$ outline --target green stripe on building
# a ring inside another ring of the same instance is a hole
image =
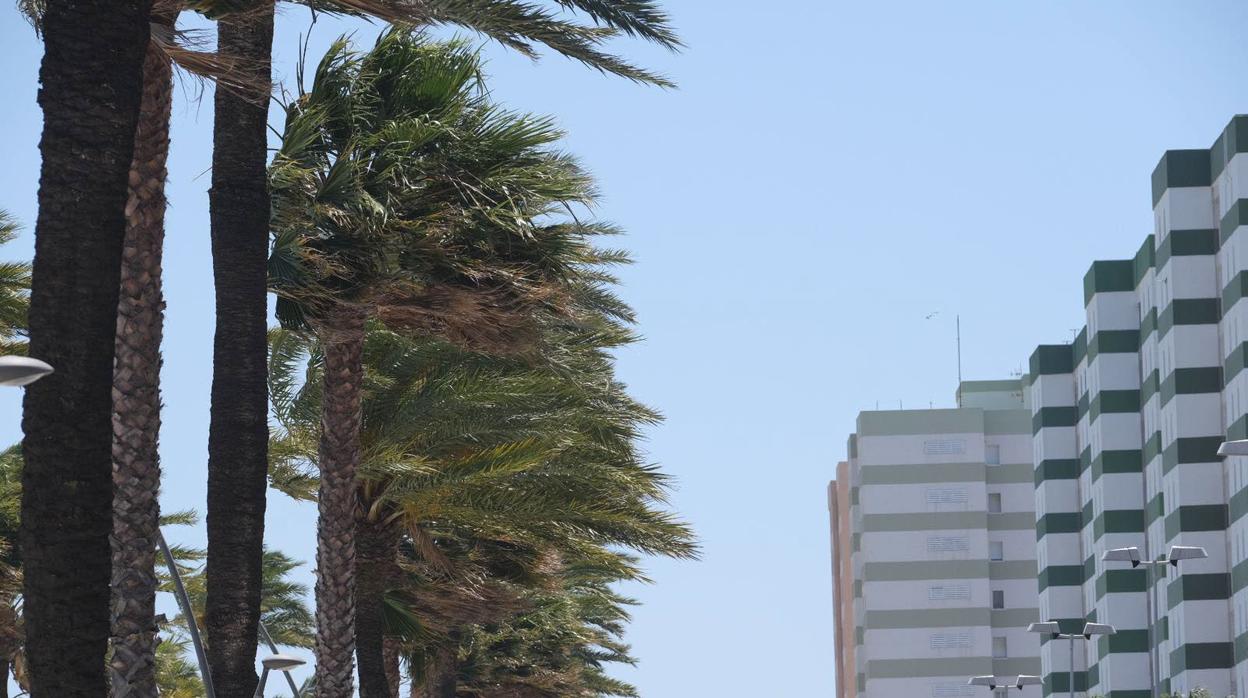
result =
[[[1050,513],[1037,517],[1036,526],[1037,540],[1042,539],[1045,535],[1063,533],[1078,533],[1082,528],[1082,518],[1080,512],[1070,513]]]
[[[1079,475],[1079,459],[1045,459],[1035,468],[1034,479],[1035,483],[1038,487],[1044,480],[1060,480],[1077,479]]]
[[[1187,643],[1170,652],[1171,676],[1188,670],[1213,669],[1228,669],[1234,666],[1234,645],[1230,642],[1216,642],[1214,643]]]
[[[1220,458],[1217,454],[1217,450],[1225,438],[1221,436],[1209,436],[1207,437],[1180,437],[1173,442],[1163,450],[1163,472],[1167,473],[1179,464],[1194,463],[1220,463]]]
[[[1135,281],[1134,260],[1101,260],[1093,262],[1084,278],[1084,290],[1085,306],[1090,303],[1094,295],[1098,293],[1133,291],[1135,287]]]
[[[1038,585],[1041,592],[1049,587],[1066,586],[1081,586],[1084,580],[1084,568],[1080,565],[1073,565],[1055,566],[1051,565],[1040,571],[1038,577]]]
[[[1226,505],[1215,504],[1213,505],[1185,505],[1177,508],[1165,517],[1165,532],[1167,540],[1172,540],[1182,532],[1220,531],[1228,526],[1228,510]]]
[[[1219,227],[1221,244],[1225,244],[1232,234],[1241,226],[1248,224],[1248,199],[1237,199],[1229,208],[1227,212],[1220,221]]]
[[[1202,299],[1174,299],[1159,315],[1158,327],[1159,337],[1165,337],[1174,326],[1216,324],[1220,318],[1220,301],[1216,298],[1204,298]]]
[[[1032,426],[1034,434],[1038,434],[1041,428],[1058,427],[1072,427],[1076,425],[1079,417],[1076,406],[1064,406],[1062,407],[1042,407],[1034,413]]]
[[[953,482],[981,482],[985,480],[985,463],[944,463],[942,464],[915,464],[862,466],[860,470],[860,480],[862,485],[917,484]]]
[[[1089,415],[1090,422],[1095,422],[1101,414],[1114,413],[1135,413],[1140,411],[1140,390],[1102,390],[1091,400]]]
[[[1229,599],[1232,593],[1231,575],[1224,573],[1214,573],[1210,574],[1183,574],[1178,577],[1166,587],[1168,606],[1171,610],[1184,601],[1222,600]]]
[[[1163,269],[1173,256],[1189,256],[1212,255],[1218,251],[1219,245],[1219,231],[1212,229],[1196,229],[1192,230],[1171,230],[1166,236],[1157,252],[1156,261],[1156,269]]]
[[[1204,149],[1168,150],[1161,158],[1152,175],[1153,206],[1157,205],[1168,188],[1211,186],[1212,181],[1210,159],[1210,151]]]
[[[1155,267],[1156,256],[1155,251],[1155,241],[1154,237],[1151,233],[1144,240],[1133,259],[1133,266],[1135,286],[1138,288],[1149,270]]]
[[[1177,368],[1161,382],[1161,403],[1163,407],[1176,395],[1193,394],[1220,393],[1223,386],[1222,371],[1221,367],[1200,367],[1196,368]]]
[[[1097,480],[1104,474],[1141,473],[1143,466],[1143,450],[1110,450],[1101,452],[1091,463],[1092,477],[1093,481]]]

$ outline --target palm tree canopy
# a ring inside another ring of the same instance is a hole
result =
[[[556,546],[618,565],[621,560],[598,550],[600,544],[622,545],[646,553],[692,556],[695,552],[688,529],[662,508],[669,480],[645,460],[637,445],[641,428],[658,420],[657,414],[628,397],[623,386],[610,375],[610,364],[600,349],[584,348],[569,352],[554,365],[474,354],[434,340],[414,340],[374,327],[365,341],[365,382],[360,474],[365,516],[399,522],[422,543],[431,532],[446,536],[451,529],[483,539]],[[316,342],[296,333],[280,330],[271,333],[271,399],[281,431],[273,437],[273,486],[296,497],[309,498],[315,490],[321,367]]]
[[[565,305],[585,282],[581,269],[613,261],[612,253],[594,249],[589,239],[613,231],[609,225],[559,218],[572,205],[594,202],[593,181],[572,159],[554,148],[562,134],[549,119],[508,112],[490,103],[482,83],[480,59],[463,41],[432,42],[418,34],[397,30],[384,33],[370,53],[355,53],[340,39],[317,66],[311,88],[288,106],[283,140],[270,171],[275,242],[270,261],[270,281],[278,297],[278,318],[286,327],[305,328],[349,305],[368,309],[393,328],[438,336],[472,346],[508,351],[533,335],[536,315]]]
[[[531,58],[538,57],[537,46],[543,46],[595,69],[639,82],[671,87],[673,83],[663,76],[638,67],[604,50],[606,43],[622,34],[647,40],[672,50],[678,50],[682,45],[667,14],[653,0],[298,0],[319,11],[377,18],[395,25],[420,27],[434,25],[462,27],[479,33]]]

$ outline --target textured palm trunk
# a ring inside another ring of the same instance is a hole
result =
[[[143,61],[149,38],[150,0],[48,0],[42,23],[45,51],[40,71],[39,103],[43,111],[42,156],[29,325],[29,354],[53,365],[57,372],[28,387],[24,400],[21,541],[24,570],[24,617],[31,692],[35,698],[102,698],[109,693],[105,670],[109,628],[110,533],[112,525],[111,395],[118,292],[124,236],[127,187],[140,104]]]
[[[269,200],[266,176],[268,91],[218,88],[214,98],[214,143],[210,197],[210,216],[216,312],[208,455],[206,608],[205,621],[210,665],[218,698],[251,698],[258,681],[255,665],[260,611],[263,541],[267,478],[267,259],[269,236]],[[226,58],[254,68],[258,84],[268,85],[273,32],[273,0],[260,0],[243,16],[218,21],[218,51]]]
[[[452,632],[450,642],[439,646],[426,666],[423,685],[420,693],[416,693],[414,685],[413,689],[413,696],[421,698],[456,698],[458,675],[458,633]]]
[[[172,92],[172,70],[168,58],[153,42],[148,45],[144,67],[144,87],[130,178],[130,189],[117,318],[113,394],[113,483],[114,489],[112,551],[112,653],[109,663],[112,698],[154,698],[157,694],[155,670],[155,601],[157,586],[155,563],[159,517],[160,464],[159,459],[161,342],[163,331],[162,256],[166,202],[164,193]]]
[[[399,583],[399,570],[397,560],[400,532],[396,526],[367,521],[362,518],[356,525],[356,616],[355,637],[359,668],[361,698],[398,698],[397,682],[392,682],[387,652],[384,622],[384,595]],[[397,646],[393,651],[395,674],[397,679]]]
[[[355,642],[355,543],[356,473],[360,457],[360,438],[365,314],[357,309],[343,308],[326,320],[319,334],[324,349],[324,373],[321,432],[319,449],[320,487],[318,497],[318,524],[317,573],[315,589],[317,633],[315,648],[317,698],[352,698]]]
[[[392,697],[399,698],[401,688],[401,673],[400,669],[401,647],[398,638],[388,637],[383,640],[383,650],[386,675]]]

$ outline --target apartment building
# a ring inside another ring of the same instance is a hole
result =
[[[838,696],[868,698],[975,696],[981,690],[967,685],[968,677],[978,675],[1012,676],[1040,673],[1040,637],[1027,632],[1028,624],[1038,619],[1031,414],[1021,380],[962,382],[957,408],[861,412],[848,443],[848,458],[828,492],[833,528],[835,591],[841,649],[838,654]],[[1028,687],[1021,696],[1040,698],[1040,687]]]
[[[1208,149],[1166,151],[1152,176],[1154,230],[1131,258],[1093,262],[1084,280],[1086,326],[1073,344],[1041,346],[1032,354],[1028,382],[1035,429],[1036,501],[1041,616],[1063,619],[1071,629],[1086,619],[1115,624],[1119,633],[1090,645],[1076,657],[1076,688],[1117,698],[1149,697],[1149,671],[1155,671],[1162,691],[1187,692],[1202,686],[1217,696],[1248,698],[1248,590],[1248,458],[1218,459],[1216,449],[1225,438],[1248,438],[1247,303],[1241,303],[1248,281],[1248,117],[1237,116]],[[1155,559],[1174,545],[1203,546],[1209,558],[1183,562],[1148,584],[1146,572],[1100,561],[1105,549],[1135,545]],[[1066,649],[1049,644],[1041,651],[1046,693],[1065,690]],[[1147,592],[1152,596],[1155,648],[1149,657]]]

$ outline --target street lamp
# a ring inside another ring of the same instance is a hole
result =
[[[1133,569],[1145,564],[1146,572],[1146,611],[1148,619],[1148,646],[1150,689],[1152,698],[1157,698],[1158,694],[1157,662],[1154,657],[1155,645],[1154,635],[1153,586],[1153,571],[1156,566],[1169,564],[1176,568],[1180,560],[1203,559],[1209,556],[1203,547],[1189,546],[1171,546],[1167,556],[1157,560],[1143,559],[1137,547],[1118,548],[1106,551],[1102,557],[1102,562],[1129,562]],[[1219,455],[1229,445],[1238,442],[1226,442],[1219,449]]]
[[[287,672],[292,669],[296,668],[305,664],[305,660],[290,655],[278,654],[274,654],[263,659],[261,662],[263,668],[259,683],[253,698],[262,698],[270,671],[280,671]]]
[[[1244,456],[1248,455],[1248,439],[1244,440],[1235,440],[1223,442],[1218,448],[1217,455],[1224,457],[1231,456]]]
[[[53,372],[53,368],[48,364],[37,359],[23,356],[0,356],[0,385],[18,387],[27,385]]]
[[[1082,633],[1078,634],[1063,634],[1057,621],[1031,623],[1028,628],[1028,632],[1050,635],[1052,639],[1065,639],[1069,640],[1070,658],[1068,678],[1069,682],[1068,687],[1071,698],[1075,696],[1074,670],[1075,660],[1074,644],[1076,639],[1083,639],[1086,643],[1094,636],[1116,634],[1116,629],[1111,625],[1095,623],[1085,623]]]
[[[1019,675],[1012,682],[1004,677],[999,678],[994,676],[981,676],[971,677],[968,681],[968,685],[980,686],[984,686],[995,693],[999,687],[1003,692],[1008,694],[1008,690],[1011,686],[1016,688],[1022,690],[1024,686],[1042,684],[1042,680],[1039,676],[1027,675]]]

